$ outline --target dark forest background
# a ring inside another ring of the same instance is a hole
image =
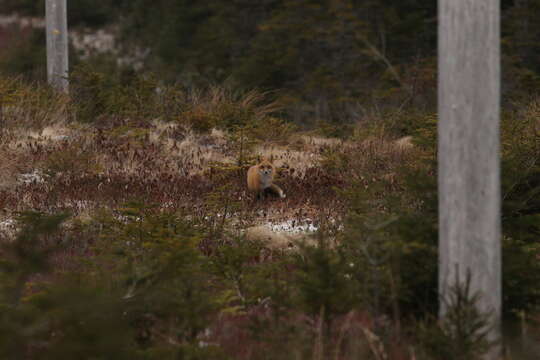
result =
[[[70,29],[113,27],[118,36],[122,54],[132,53],[136,48],[148,50],[143,70],[151,72],[161,81],[195,87],[211,84],[227,84],[236,89],[278,90],[282,101],[287,104],[288,115],[299,123],[313,123],[321,119],[341,123],[354,121],[372,109],[401,108],[410,106],[427,111],[434,111],[436,96],[437,2],[433,0],[243,0],[226,1],[218,0],[199,1],[177,0],[106,0],[98,1],[68,1],[69,25]],[[502,0],[503,90],[503,97],[507,104],[532,92],[540,82],[540,0]],[[2,59],[2,69],[43,78],[44,68],[43,46],[44,34],[39,31],[19,43],[20,51]],[[29,0],[3,0],[2,12],[32,16],[43,16],[44,2]],[[99,55],[93,62],[115,74],[120,74],[113,60]],[[72,55],[72,64],[77,65],[77,53]]]

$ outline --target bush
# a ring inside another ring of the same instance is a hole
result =
[[[47,125],[64,121],[66,120],[67,112],[69,101],[68,97],[54,91],[49,87],[34,83],[28,83],[19,79],[13,78],[0,78],[0,106],[1,112],[0,125],[6,128],[29,128],[40,129]]]
[[[158,84],[150,77],[138,76],[129,76],[125,79],[94,71],[90,66],[83,65],[74,69],[70,75],[70,87],[73,101],[74,113],[77,120],[84,123],[96,123],[105,119],[109,120],[124,121],[128,120],[135,121],[146,121],[160,116],[158,103],[159,99],[156,89]]]
[[[106,226],[101,240],[96,243],[96,255],[89,263],[82,262],[68,274],[57,274],[54,282],[38,282],[32,290],[27,289],[29,280],[51,269],[50,254],[61,249],[51,236],[57,231],[65,216],[48,216],[30,213],[23,216],[23,228],[14,243],[3,245],[3,254],[0,301],[0,328],[3,333],[0,349],[4,358],[15,359],[24,354],[37,359],[71,359],[75,357],[110,358],[153,358],[152,353],[161,353],[171,345],[165,353],[176,358],[197,359],[207,358],[205,354],[219,354],[213,347],[202,349],[197,346],[198,336],[208,326],[209,316],[217,310],[216,298],[210,294],[211,281],[207,259],[197,249],[199,234],[185,223],[170,215],[151,215],[151,208],[129,203],[119,214],[123,220],[101,217],[102,224]]]
[[[84,64],[77,67],[70,75],[74,114],[78,121],[88,123],[111,122],[120,123],[128,121],[137,122],[148,122],[154,119],[160,119],[164,121],[176,121],[202,134],[214,128],[229,130],[269,122],[275,124],[274,135],[287,131],[285,126],[279,121],[268,116],[280,110],[279,103],[268,98],[267,94],[252,91],[236,93],[224,87],[213,86],[201,91],[186,89],[182,86],[165,85],[158,82],[150,75],[138,75],[119,69],[119,75],[96,71],[92,66]]]
[[[422,323],[419,328],[419,338],[424,350],[430,359],[450,360],[455,359],[472,360],[479,359],[489,351],[496,343],[489,339],[490,323],[490,313],[483,313],[476,308],[481,295],[471,292],[470,285],[470,273],[467,277],[461,284],[457,278],[456,283],[450,288],[449,293],[445,300],[446,313],[442,320],[438,322],[432,320],[432,324]]]

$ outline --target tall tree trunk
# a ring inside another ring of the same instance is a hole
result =
[[[501,290],[501,216],[499,134],[500,100],[500,0],[439,0],[439,43],[438,64],[439,68],[438,101],[439,120],[438,131],[439,234],[439,290],[442,300],[448,296],[449,289],[458,279],[463,282],[467,279],[467,272],[471,273],[471,291],[480,293],[479,310],[492,313],[493,328],[489,336],[492,341],[500,336]],[[500,348],[495,347],[485,359],[499,359]],[[444,316],[447,311],[445,301],[440,302],[440,315]]]
[[[69,84],[68,81],[68,41],[67,18],[67,11],[66,0],[46,0],[46,29],[47,51],[47,71],[48,81],[54,88],[67,93]]]

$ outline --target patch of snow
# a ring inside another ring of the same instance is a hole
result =
[[[81,58],[86,59],[92,54],[92,50],[96,50],[101,53],[112,52],[115,48],[115,39],[113,34],[109,33],[102,29],[100,29],[94,32],[81,32],[71,32],[71,39],[75,48],[81,52]]]
[[[216,345],[214,343],[203,340],[199,340],[198,345],[200,346],[198,347],[204,348],[212,345]],[[210,338],[212,334],[212,332],[210,328],[206,328],[203,333],[202,336],[205,340],[206,339]]]
[[[46,175],[42,173],[38,170],[34,168],[34,171],[30,173],[26,173],[22,174],[19,175],[19,182],[22,183],[26,184],[39,183],[44,183]]]
[[[67,207],[73,208],[77,210],[77,212],[82,212],[84,211],[92,208],[94,204],[93,202],[85,200],[73,200],[65,203],[64,205]]]
[[[288,220],[278,223],[274,223],[268,222],[266,225],[269,229],[275,232],[285,232],[293,234],[306,233],[315,232],[318,230],[318,226],[314,225],[310,218],[303,221],[299,222],[295,220]]]
[[[45,19],[41,17],[22,17],[15,14],[9,15],[0,15],[0,26],[5,27],[16,25],[23,27],[29,27],[38,29],[45,27]]]
[[[5,231],[12,230],[16,229],[15,228],[16,221],[13,219],[8,218],[8,219],[1,221],[0,222],[0,230]]]
[[[113,217],[117,220],[125,224],[126,224],[132,221],[136,221],[137,222],[142,221],[142,218],[138,216],[130,216],[118,214],[114,214]]]
[[[117,27],[111,27],[113,28],[93,30],[88,28],[84,29],[71,29],[69,32],[69,38],[75,49],[79,52],[82,59],[86,59],[93,54],[110,53],[117,56],[116,60],[118,65],[131,67],[138,71],[144,66],[144,61],[150,53],[150,49],[137,47],[132,50],[128,54],[124,54],[125,51],[118,45],[118,34],[119,32]],[[18,26],[20,28],[25,28],[29,27],[38,29],[45,28],[45,21],[44,17],[32,17],[20,16],[16,14],[10,15],[0,15],[0,27]]]
[[[164,208],[173,208],[175,204],[173,203],[175,202],[169,201],[167,202],[166,202],[161,206]]]
[[[14,219],[8,218],[1,221],[0,222],[0,233],[5,236],[9,239],[13,239],[16,233],[17,228],[16,227],[17,222]]]

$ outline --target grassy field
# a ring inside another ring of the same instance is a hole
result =
[[[1,124],[0,159],[0,236],[2,257],[0,283],[0,354],[7,359],[139,358],[196,359],[457,359],[475,359],[488,347],[481,327],[488,315],[475,313],[473,300],[451,305],[462,318],[437,323],[436,267],[437,263],[436,115],[407,109],[365,115],[346,127],[346,136],[332,137],[335,124],[325,124],[313,129],[301,129],[282,116],[282,107],[272,94],[253,92],[238,93],[221,87],[198,90],[156,86],[143,78],[127,86],[110,85],[101,75],[87,71],[75,75],[70,99],[44,87],[9,78],[0,79]],[[525,325],[534,329],[540,297],[539,193],[540,185],[539,100],[534,99],[505,110],[503,117],[503,195],[505,312],[509,315],[521,314]],[[279,174],[277,181],[288,196],[258,201],[246,189],[246,172],[259,156],[273,155]],[[517,354],[524,343],[509,348],[508,359],[527,358]],[[534,335],[523,335],[529,354],[534,354]]]

